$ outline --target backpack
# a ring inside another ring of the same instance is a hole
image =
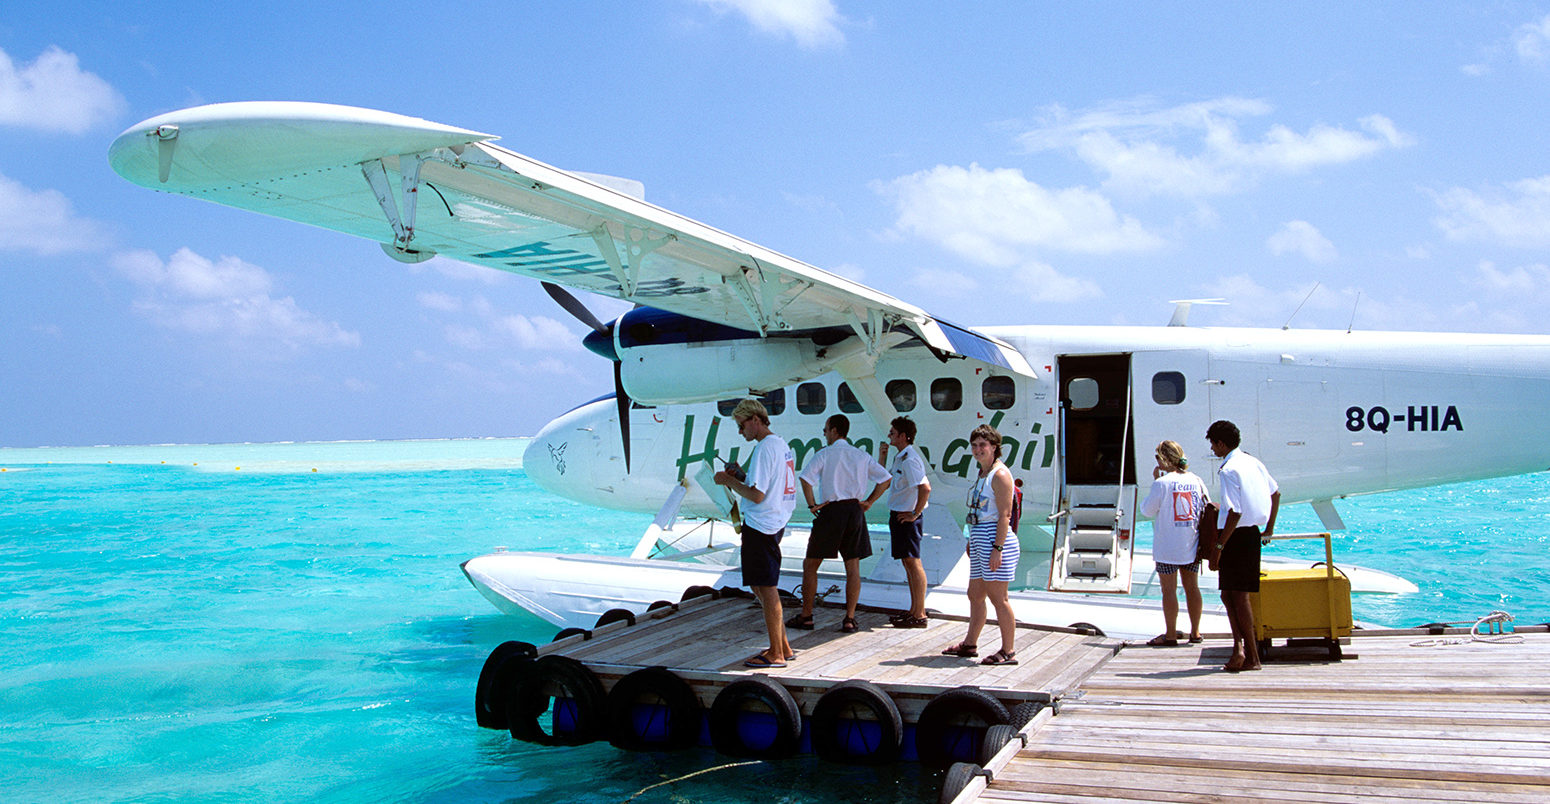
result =
[[[1023,491],[1022,487],[1023,483],[1021,479],[1014,479],[1014,493],[1011,510],[1009,518],[1009,526],[1011,533],[1016,534],[1022,513]]]

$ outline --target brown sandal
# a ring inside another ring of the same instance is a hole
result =
[[[962,643],[958,643],[943,650],[941,655],[956,656],[962,658],[970,658],[977,657],[977,645]]]
[[[1017,665],[1018,661],[1015,657],[1015,651],[1009,652],[1002,649],[991,655],[986,657],[981,661],[982,665]]]
[[[843,617],[839,630],[843,633],[856,633],[859,629],[858,623],[854,617]]]

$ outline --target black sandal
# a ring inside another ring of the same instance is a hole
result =
[[[982,659],[982,665],[1015,665],[1019,662],[1015,657],[1015,651],[1009,653],[1003,649]]]
[[[962,643],[958,643],[941,651],[942,655],[955,656],[962,658],[970,658],[977,657],[977,645]]]
[[[799,613],[793,616],[785,622],[786,627],[804,630],[813,630],[815,626],[814,623],[815,617],[811,615],[804,616]]]
[[[839,630],[843,633],[854,633],[859,630],[859,626],[855,618],[851,617],[844,617]]]

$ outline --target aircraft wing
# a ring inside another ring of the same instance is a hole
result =
[[[850,327],[873,350],[888,332],[907,331],[940,352],[966,356],[1032,376],[1032,370],[1017,351],[1001,341],[941,321],[893,297],[645,202],[640,198],[494,145],[490,135],[384,112],[315,103],[257,102],[202,106],[154,117],[126,130],[112,145],[108,159],[117,173],[142,186],[310,224],[376,241],[396,259],[415,263],[436,254],[767,335],[838,326]]]

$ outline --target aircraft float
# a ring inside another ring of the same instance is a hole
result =
[[[932,609],[964,614],[967,570],[961,524],[971,467],[966,436],[976,424],[991,423],[1007,438],[1005,460],[1025,490],[1020,573],[1012,598],[1020,621],[1055,625],[1090,624],[1111,635],[1140,636],[1156,632],[1158,604],[1134,595],[1151,580],[1151,563],[1132,549],[1138,499],[1150,482],[1152,447],[1168,437],[1184,444],[1215,494],[1215,466],[1202,437],[1211,420],[1232,419],[1243,429],[1243,448],[1261,458],[1280,482],[1283,505],[1308,501],[1328,530],[1344,528],[1334,502],[1347,496],[1540,471],[1550,466],[1543,401],[1550,398],[1550,338],[1537,336],[1189,327],[1190,302],[1179,303],[1167,327],[1016,326],[977,328],[949,324],[914,305],[645,202],[637,183],[561,170],[496,145],[491,135],[385,112],[316,103],[252,102],[202,106],[155,116],[124,131],[109,149],[112,168],[135,184],[335,230],[377,242],[390,257],[412,264],[437,255],[539,279],[551,296],[592,330],[584,344],[613,362],[616,392],[563,414],[531,439],[523,467],[539,485],[581,503],[659,513],[629,557],[500,552],[471,559],[462,567],[473,585],[503,612],[529,611],[556,625],[586,627],[611,608],[641,611],[692,586],[738,585],[736,538],[724,492],[706,481],[717,462],[746,460],[748,447],[728,421],[732,403],[750,394],[766,401],[775,433],[791,442],[800,463],[822,446],[822,421],[837,410],[852,416],[852,443],[874,451],[895,415],[913,417],[933,488],[923,548]],[[864,564],[863,604],[902,608],[908,600],[902,570],[883,548]],[[598,321],[565,286],[639,304],[612,322]],[[1414,592],[1413,583],[1380,572],[1344,566],[1357,591]],[[783,588],[799,583],[804,530],[795,526],[784,543]],[[1208,611],[1205,628],[1225,632],[1225,618]],[[839,566],[824,566],[820,588],[841,576]]]

